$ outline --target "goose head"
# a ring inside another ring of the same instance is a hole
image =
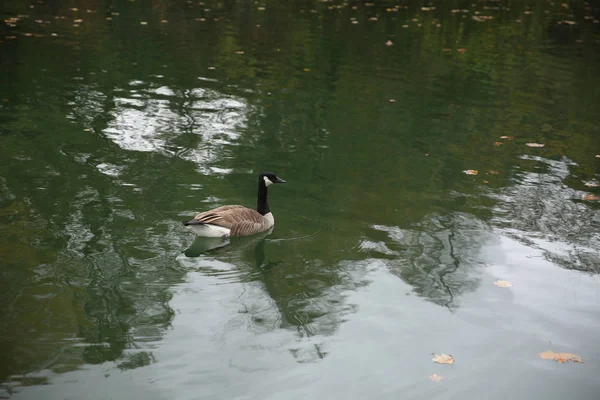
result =
[[[274,173],[270,172],[264,172],[260,174],[259,179],[259,183],[265,182],[264,183],[264,185],[267,186],[277,183],[285,183],[286,181],[276,176]]]

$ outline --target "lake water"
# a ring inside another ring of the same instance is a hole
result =
[[[600,399],[600,200],[600,72],[600,10],[595,2],[503,1],[385,1],[379,2],[118,0],[2,1],[0,39],[0,398],[21,399],[463,399]],[[255,205],[257,174],[272,169],[289,183],[269,188],[269,202],[277,223],[270,234],[226,241],[199,239],[180,223],[201,211],[225,204]],[[561,363],[538,356],[547,350],[577,354],[584,363]],[[454,365],[434,364],[433,354],[452,354]],[[509,281],[513,286],[499,288],[497,280]]]

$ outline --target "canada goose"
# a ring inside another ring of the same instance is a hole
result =
[[[274,218],[269,208],[267,200],[267,186],[276,183],[285,183],[285,180],[281,179],[271,172],[264,172],[259,175],[257,209],[255,210],[239,205],[228,205],[219,207],[199,214],[193,219],[184,223],[184,225],[189,226],[194,230],[197,235],[207,237],[225,237],[247,236],[265,231],[274,225]]]

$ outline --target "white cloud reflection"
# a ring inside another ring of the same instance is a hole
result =
[[[171,156],[176,154],[180,157],[195,163],[201,173],[207,174],[212,173],[229,174],[232,170],[218,163],[229,155],[227,147],[235,144],[240,135],[239,131],[246,127],[248,118],[249,106],[245,99],[223,94],[215,90],[200,88],[178,92],[166,86],[150,89],[143,89],[141,82],[131,82],[129,87],[134,87],[123,96],[116,99],[111,121],[103,131],[104,135],[124,150],[147,152],[155,152]],[[184,135],[197,135],[193,140],[186,140]]]

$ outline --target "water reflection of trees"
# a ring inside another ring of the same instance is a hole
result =
[[[556,160],[534,156],[522,157],[521,168],[517,175],[515,184],[507,186],[491,196],[497,201],[491,223],[501,231],[530,246],[543,250],[546,257],[555,264],[568,269],[578,270],[583,272],[600,273],[600,238],[597,227],[600,226],[600,214],[594,205],[582,200],[587,191],[581,180],[573,179],[572,170],[578,165],[564,157]]]
[[[594,163],[585,160],[585,149],[598,144],[585,117],[597,103],[574,76],[594,64],[594,51],[587,58],[553,54],[538,47],[545,38],[573,43],[575,32],[543,29],[567,12],[557,6],[548,17],[536,7],[537,22],[516,23],[527,3],[515,5],[487,26],[448,13],[457,3],[444,3],[436,13],[419,13],[421,1],[393,15],[397,22],[369,25],[367,18],[381,10],[380,6],[360,8],[358,25],[348,24],[349,11],[329,10],[330,4],[267,1],[267,12],[260,12],[248,3],[204,3],[214,11],[204,24],[195,19],[208,16],[197,4],[154,1],[150,10],[139,2],[114,2],[109,11],[122,11],[109,23],[102,11],[85,17],[87,23],[75,29],[70,20],[56,42],[23,42],[2,48],[3,85],[11,96],[23,98],[19,107],[2,110],[4,159],[44,162],[6,169],[5,212],[15,213],[3,227],[2,258],[9,259],[2,282],[26,282],[7,286],[1,302],[11,305],[3,319],[12,330],[1,377],[45,367],[67,370],[84,362],[118,361],[124,369],[152,363],[151,342],[158,340],[174,315],[167,305],[171,286],[186,274],[174,260],[186,238],[169,220],[219,202],[211,193],[242,203],[250,173],[263,165],[267,153],[272,165],[288,170],[298,183],[284,202],[289,209],[302,209],[308,199],[322,204],[321,213],[337,223],[335,233],[270,247],[266,256],[259,246],[240,257],[250,269],[247,280],[260,281],[276,305],[282,327],[297,330],[301,338],[331,335],[354,306],[344,302],[344,291],[359,287],[370,262],[382,263],[426,298],[452,309],[460,304],[459,296],[477,287],[478,248],[489,229],[479,221],[492,219],[491,225],[545,249],[552,261],[567,268],[598,272],[597,211],[572,199],[581,194],[565,187],[562,161],[534,160],[550,166],[544,173],[525,172],[511,185],[517,147],[505,146],[504,154],[491,145],[501,135],[518,133],[523,137],[537,137],[543,123],[551,122],[555,129],[541,135],[561,142],[550,151],[568,153],[581,173],[594,176]],[[455,172],[468,168],[500,170],[490,204],[481,199],[479,186],[459,180]],[[20,9],[19,14],[33,14],[22,28],[32,28],[36,13],[67,14],[67,9],[51,1],[50,8]],[[139,15],[151,16],[149,27],[138,29]],[[422,27],[400,27],[417,15]],[[50,54],[39,73],[39,50]],[[79,1],[81,10],[96,8],[97,2]],[[231,171],[228,184],[211,175]],[[394,53],[381,45],[394,34]],[[458,57],[453,44],[459,42],[469,50]],[[289,232],[306,233],[308,227],[284,226]],[[50,124],[61,134],[50,135],[42,126]],[[164,18],[171,22],[155,27],[152,21]],[[464,193],[467,200],[457,201],[453,191]],[[593,29],[582,24],[578,35]],[[50,287],[61,295],[46,296]],[[35,333],[21,334],[33,324]],[[430,162],[424,163],[424,153],[431,153]],[[269,320],[258,314],[256,324]],[[196,169],[208,175],[199,180]],[[18,76],[36,76],[35,82]],[[8,138],[35,138],[29,142]],[[60,357],[48,356],[59,348]]]

